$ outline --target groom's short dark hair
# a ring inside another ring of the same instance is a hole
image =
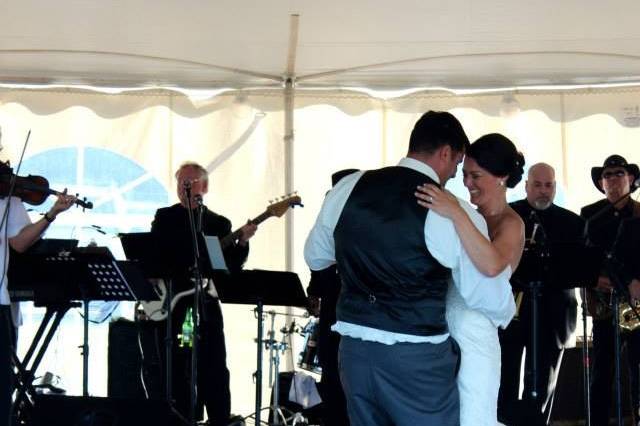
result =
[[[452,150],[458,152],[464,152],[469,145],[469,140],[460,123],[455,116],[448,112],[436,111],[428,111],[416,122],[410,136],[409,147],[409,153],[432,153],[439,148],[445,145],[451,146]]]

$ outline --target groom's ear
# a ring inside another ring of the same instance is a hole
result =
[[[438,150],[438,152],[439,160],[446,163],[447,162],[451,161],[451,159],[453,155],[453,151],[450,145],[442,145]]]

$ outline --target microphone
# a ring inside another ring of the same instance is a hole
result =
[[[531,209],[529,217],[534,223],[532,234],[530,238],[531,243],[537,243],[535,238],[538,231],[540,231],[541,236],[543,241],[537,241],[540,243],[544,243],[546,240],[546,233],[543,226],[539,216],[535,209]]]
[[[184,180],[183,183],[183,187],[186,189],[191,189],[192,185],[192,181],[190,180]]]
[[[533,245],[536,241],[535,239],[537,231],[539,228],[539,223],[534,223],[534,225],[530,239],[530,240]]]
[[[204,208],[203,199],[201,194],[197,194],[193,196],[193,197],[197,205],[197,217],[196,228],[198,232],[202,232],[203,224],[203,218]]]
[[[633,181],[631,185],[632,189],[639,188],[640,186],[640,176]],[[0,148],[1,150],[1,146],[0,144]]]

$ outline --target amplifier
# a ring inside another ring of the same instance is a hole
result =
[[[108,395],[113,397],[132,398],[148,398],[162,399],[164,395],[164,340],[165,332],[163,326],[165,322],[142,321],[134,322],[126,320],[117,320],[109,324],[108,351]],[[148,394],[145,395],[142,383],[142,377]],[[144,363],[140,353],[141,348],[144,355]]]
[[[181,424],[171,411],[165,401],[127,398],[108,398],[50,395],[36,395],[34,403],[34,409],[33,426],[138,426],[143,425],[166,426],[177,426]]]

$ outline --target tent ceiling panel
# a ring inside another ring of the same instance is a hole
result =
[[[277,85],[287,68],[290,14],[300,14],[296,70],[301,86],[362,86],[372,88],[448,87],[453,89],[559,84],[584,84],[640,82],[640,28],[635,21],[640,14],[640,1],[621,0],[605,2],[570,0],[555,3],[549,0],[518,2],[502,0],[454,0],[447,2],[431,0],[365,0],[309,2],[298,1],[208,0],[176,1],[117,0],[98,2],[75,0],[44,2],[37,0],[6,0],[0,4],[0,79],[5,82],[53,82],[131,86],[161,85],[191,87],[258,87]]]

